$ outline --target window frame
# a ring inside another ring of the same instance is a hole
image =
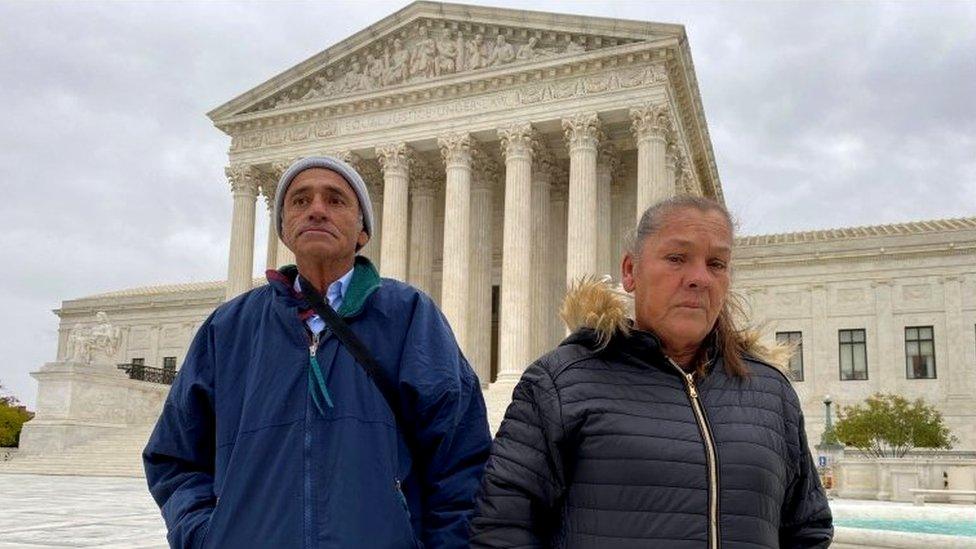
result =
[[[796,352],[792,355],[787,365],[788,372],[791,380],[795,382],[804,382],[803,341],[802,331],[779,331],[774,333],[777,343],[785,343],[792,346],[795,344],[795,348]],[[798,360],[799,364],[799,370],[793,368],[794,359]],[[781,341],[781,336],[784,336],[785,341]],[[800,374],[797,376],[797,370]]]
[[[909,380],[926,380],[937,379],[937,365],[934,334],[934,325],[928,325],[924,326],[904,326],[904,332],[906,377]],[[922,354],[921,349],[923,341],[929,343],[931,348],[932,372],[932,376],[914,376],[914,365],[912,362],[912,357],[924,357],[927,355]],[[918,350],[916,355],[909,354],[909,347],[911,343],[915,343]],[[929,330],[929,338],[923,339],[920,334],[921,330]],[[909,337],[909,330],[915,330],[915,337],[911,339]]]
[[[838,329],[838,341],[839,379],[842,381],[864,381],[869,380],[869,366],[868,362],[866,329],[862,328]],[[863,377],[857,377],[855,350],[859,345],[863,350],[863,365],[864,363]],[[845,377],[844,366],[844,355],[845,349],[850,349],[850,356],[851,362],[850,377]],[[850,340],[845,342],[843,339],[845,333],[849,334]],[[862,339],[856,342],[855,334],[859,333]]]

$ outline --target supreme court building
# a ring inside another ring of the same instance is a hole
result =
[[[497,422],[523,369],[566,335],[557,313],[568,282],[586,275],[610,275],[617,281],[624,238],[644,209],[661,198],[684,192],[724,200],[685,29],[675,25],[418,1],[207,113],[219,130],[232,137],[226,176],[233,211],[227,281],[122,290],[63,302],[58,357],[64,359],[71,331],[92,324],[95,312],[104,311],[123,335],[116,362],[177,370],[194,332],[216,305],[265,282],[252,268],[257,253],[270,269],[294,261],[270,228],[267,249],[254,250],[256,217],[270,215],[277,179],[296,158],[326,153],[340,156],[357,168],[368,183],[378,222],[364,252],[386,277],[405,280],[431,295],[443,309],[465,354],[487,389],[490,413]],[[819,440],[827,394],[838,404],[852,404],[879,390],[923,398],[942,409],[962,449],[976,447],[976,217],[738,238],[734,268],[734,289],[745,297],[766,339],[793,342],[800,350],[789,365],[807,415],[811,444]]]

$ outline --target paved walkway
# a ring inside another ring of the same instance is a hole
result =
[[[90,547],[126,549],[167,547],[163,522],[142,478],[62,476],[0,474],[0,549],[24,549]],[[968,505],[930,504],[918,508],[908,503],[841,500],[834,499],[830,502],[836,519],[864,518],[887,519],[903,519],[976,520],[976,507]],[[835,542],[836,547],[925,547],[932,549],[947,547],[976,547],[976,539],[946,536],[938,536],[838,527]]]
[[[148,493],[144,479],[132,478],[56,476],[0,474],[0,549],[16,548],[27,549],[77,547],[122,548],[167,548],[164,524],[157,507]]]

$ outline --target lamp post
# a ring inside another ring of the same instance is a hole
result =
[[[832,399],[829,395],[825,395],[823,402],[825,406],[825,428],[821,437],[821,441],[816,447],[818,451],[818,467],[821,477],[821,482],[825,489],[829,498],[833,495],[834,483],[834,475],[833,466],[835,461],[839,456],[839,451],[843,448],[836,443],[836,437],[833,433],[831,410]]]
[[[823,401],[826,409],[825,420],[825,429],[824,434],[828,433],[832,431],[832,427],[831,408],[832,401],[830,396],[826,395]]]

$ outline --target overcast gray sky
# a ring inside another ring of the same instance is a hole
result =
[[[0,0],[0,252],[10,276],[0,289],[0,383],[33,407],[37,383],[27,375],[55,357],[57,318],[51,312],[61,301],[110,290],[151,284],[222,279],[226,276],[231,200],[223,169],[230,140],[211,125],[204,113],[399,9],[407,2],[57,2]],[[676,23],[686,25],[727,202],[750,234],[976,215],[976,2],[810,3],[728,2],[523,2],[480,2],[489,5]],[[262,248],[267,226],[258,224],[257,247]],[[257,273],[265,256],[255,253]]]

